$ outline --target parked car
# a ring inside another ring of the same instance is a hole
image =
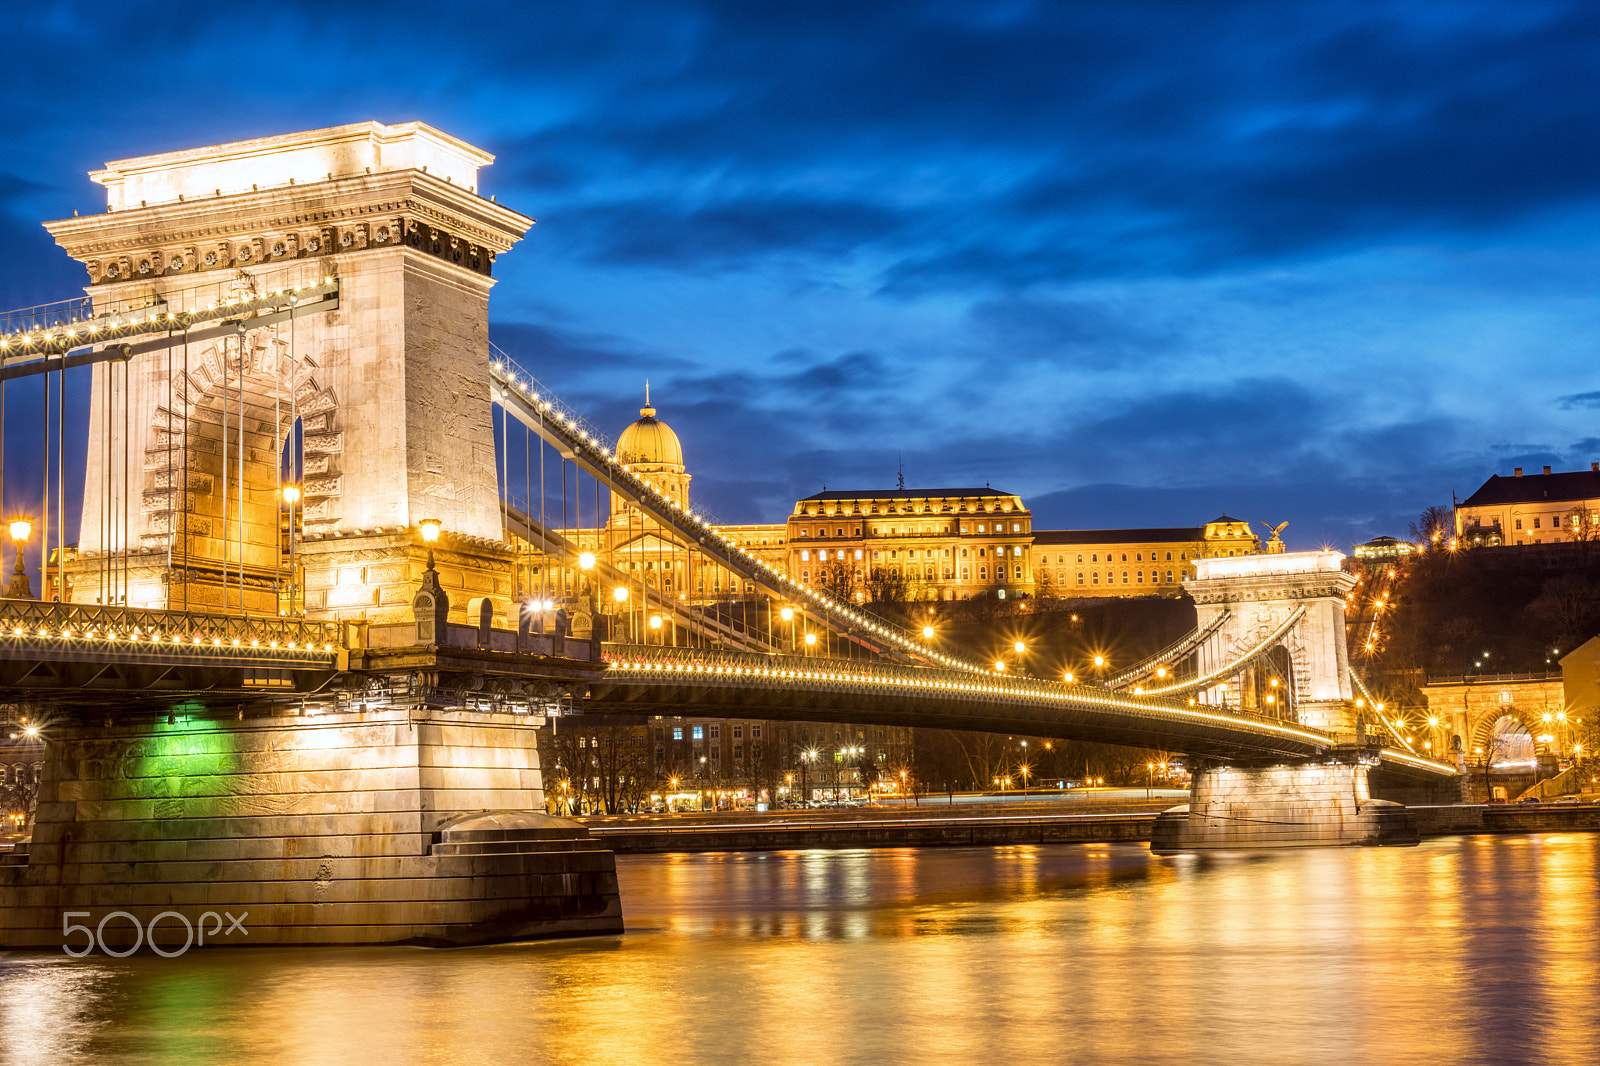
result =
[[[1580,803],[1580,798],[1576,795],[1564,795],[1554,800],[1553,803],[1558,804],[1567,804],[1576,805]]]
[[[1529,796],[1518,800],[1517,803],[1524,805],[1537,805],[1542,803],[1541,798],[1534,796]]]

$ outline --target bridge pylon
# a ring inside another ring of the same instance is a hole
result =
[[[1342,555],[1331,550],[1197,559],[1195,576],[1183,584],[1197,605],[1198,627],[1204,629],[1226,612],[1228,616],[1199,650],[1199,673],[1234,660],[1258,643],[1302,607],[1306,615],[1273,651],[1259,663],[1198,695],[1199,702],[1294,719],[1304,725],[1337,735],[1354,734],[1356,726],[1346,650],[1344,617],[1346,598],[1357,579],[1341,569]]]
[[[1200,630],[1219,623],[1199,651],[1199,674],[1252,654],[1299,611],[1304,613],[1278,645],[1226,680],[1197,694],[1197,702],[1280,718],[1329,734],[1339,743],[1322,755],[1289,759],[1191,760],[1191,802],[1163,813],[1156,826],[1151,849],[1164,852],[1328,845],[1417,844],[1415,821],[1400,804],[1372,797],[1368,773],[1380,763],[1379,749],[1366,745],[1354,707],[1345,641],[1344,604],[1357,579],[1343,571],[1339,552],[1319,551],[1200,559],[1185,587],[1196,602]]]
[[[387,623],[405,619],[422,569],[417,523],[436,518],[451,537],[440,571],[460,617],[486,595],[503,618],[511,593],[499,508],[489,378],[487,304],[496,258],[523,236],[533,221],[478,193],[478,174],[494,157],[424,124],[363,123],[115,161],[90,176],[107,190],[107,213],[46,223],[57,242],[86,268],[95,314],[173,316],[166,336],[128,346],[122,358],[95,362],[79,557],[71,576],[76,601],[189,610],[276,614],[283,608],[315,618]],[[334,293],[316,302],[279,298],[282,313],[237,316],[209,329],[190,328],[184,313],[323,286]],[[300,499],[284,501],[284,482],[295,482]]]

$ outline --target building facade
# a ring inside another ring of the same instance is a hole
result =
[[[1524,476],[1522,467],[1515,468],[1511,477],[1492,475],[1478,490],[1455,506],[1454,521],[1457,543],[1462,547],[1563,543],[1600,539],[1600,461],[1586,471],[1554,472],[1546,465],[1541,474]]]
[[[1089,530],[1035,530],[1032,514],[1019,495],[986,486],[932,489],[825,490],[797,501],[783,524],[719,525],[722,536],[801,584],[855,602],[962,600],[972,598],[1177,596],[1196,559],[1251,554],[1264,550],[1247,522],[1224,514],[1200,526]],[[692,552],[635,505],[614,498],[604,528],[574,528],[557,531],[602,562],[611,582],[631,587],[630,603],[662,598],[694,604],[755,597],[755,586]],[[623,430],[616,451],[623,465],[677,504],[688,507],[690,477],[677,433],[658,418],[647,397],[638,419]],[[569,589],[583,582],[581,575],[566,571],[552,584]]]
[[[954,600],[988,592],[1001,598],[1029,595],[1033,590],[1029,549],[1033,540],[1031,515],[1017,495],[985,487],[923,490],[823,491],[798,501],[785,526],[787,572],[804,586],[818,587],[859,603],[871,600]]]
[[[1254,554],[1261,550],[1260,540],[1250,531],[1249,523],[1224,514],[1202,526],[1090,530],[1044,530],[1035,532],[1031,551],[1036,595],[1060,598],[1083,597],[1178,596],[1185,578],[1193,576],[1194,559]]]

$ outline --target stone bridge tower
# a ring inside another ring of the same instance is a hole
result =
[[[1229,620],[1199,649],[1199,672],[1227,663],[1261,642],[1302,606],[1307,615],[1286,637],[1276,655],[1279,673],[1287,673],[1287,683],[1274,687],[1263,683],[1264,668],[1256,668],[1205,691],[1201,701],[1252,711],[1295,717],[1303,725],[1341,735],[1355,732],[1345,633],[1345,602],[1357,579],[1341,569],[1342,556],[1332,550],[1196,559],[1196,576],[1183,584],[1197,604],[1198,625],[1204,629],[1226,610]]]
[[[127,603],[143,606],[277,613],[287,584],[311,617],[389,621],[406,620],[422,565],[417,522],[436,517],[446,532],[438,547],[441,576],[459,613],[474,597],[491,596],[502,606],[510,593],[497,497],[486,311],[495,260],[525,234],[532,221],[478,193],[478,172],[493,156],[421,123],[363,123],[112,162],[90,176],[107,190],[107,213],[46,224],[60,246],[85,265],[96,313],[154,306],[172,312],[336,279],[337,307],[214,340],[137,353],[125,365],[95,365],[76,599],[116,600],[99,578],[106,553],[130,552]],[[295,415],[303,427],[299,568],[285,575],[287,510],[279,492],[278,467]]]

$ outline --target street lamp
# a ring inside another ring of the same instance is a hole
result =
[[[935,632],[934,627],[930,625],[925,625],[922,629],[922,634],[925,640],[929,640],[933,639]]]
[[[30,583],[24,567],[24,553],[25,543],[31,538],[32,520],[28,516],[18,514],[9,519],[9,533],[16,547],[16,557],[14,573],[7,594],[8,598],[33,599]]]

